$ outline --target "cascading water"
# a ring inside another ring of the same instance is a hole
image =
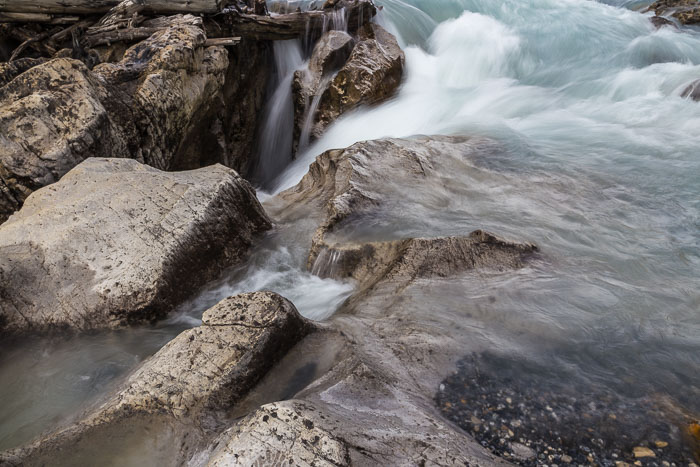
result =
[[[423,209],[385,213],[361,231],[368,238],[457,235],[479,228],[538,243],[547,261],[504,278],[483,278],[444,290],[441,298],[469,308],[475,337],[495,354],[493,367],[506,368],[512,380],[527,379],[543,387],[570,378],[582,387],[606,387],[630,397],[653,394],[672,397],[700,413],[700,183],[700,104],[680,97],[683,88],[700,77],[700,35],[692,30],[655,29],[646,16],[635,11],[643,2],[619,0],[613,5],[586,0],[380,0],[382,22],[397,36],[406,53],[406,79],[396,99],[372,109],[361,109],[338,120],[279,175],[291,158],[291,73],[304,65],[299,42],[275,43],[277,67],[276,90],[267,104],[258,175],[272,195],[297,183],[320,152],[368,139],[429,134],[454,134],[488,137],[499,142],[504,150],[484,156],[461,181],[460,197],[440,186],[403,188],[431,194]],[[304,271],[309,236],[290,229],[268,239],[251,257],[251,261],[205,291],[159,327],[79,339],[64,345],[44,341],[18,349],[0,363],[3,384],[0,439],[3,448],[18,444],[73,412],[85,398],[95,397],[115,375],[126,371],[185,327],[196,325],[204,308],[233,293],[263,289],[276,291],[290,298],[305,316],[326,319],[353,290],[350,284],[321,279]],[[332,267],[335,258],[320,257],[315,267]],[[51,394],[36,389],[51,386]],[[99,368],[114,368],[104,375]]]
[[[575,378],[587,387],[603,387],[630,397],[670,395],[692,413],[700,413],[700,298],[697,285],[700,274],[700,132],[700,103],[680,97],[685,87],[700,77],[700,35],[693,29],[654,28],[647,16],[620,6],[640,7],[640,2],[618,2],[614,5],[582,0],[487,0],[383,0],[382,22],[398,37],[406,53],[406,76],[397,99],[378,107],[356,111],[339,119],[274,182],[274,194],[299,182],[318,153],[364,140],[422,134],[451,134],[488,137],[499,142],[505,151],[484,157],[481,171],[460,181],[470,195],[463,200],[439,187],[425,188],[431,197],[444,196],[439,208],[409,211],[383,212],[371,225],[358,227],[365,238],[385,238],[387,233],[415,236],[458,235],[478,227],[538,243],[552,264],[502,282],[477,283],[460,291],[461,299],[481,310],[479,326],[491,333],[490,348],[518,368],[518,354],[543,372],[532,384],[548,385],[558,378]]]
[[[289,40],[274,42],[275,76],[269,88],[273,90],[264,110],[263,124],[259,139],[259,147],[254,179],[262,185],[281,172],[283,168],[292,161],[292,152],[294,116],[292,96],[292,83],[294,72],[302,66],[304,61],[299,40]]]

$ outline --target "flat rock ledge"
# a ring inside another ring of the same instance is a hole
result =
[[[396,382],[380,373],[374,368],[350,356],[312,388],[313,393],[302,399],[295,399],[264,405],[222,434],[211,446],[206,467],[222,467],[232,465],[295,465],[319,467],[393,465],[455,465],[492,466],[509,464],[484,451],[462,432],[443,419],[420,398],[398,387]]]
[[[191,437],[182,441],[181,449],[186,450],[185,444],[195,442],[195,431],[217,428],[216,417],[228,410],[248,392],[282,356],[314,329],[312,325],[300,316],[293,304],[279,295],[267,291],[228,297],[204,313],[201,326],[183,332],[140,366],[128,379],[119,390],[73,425],[47,435],[28,446],[0,454],[0,465],[39,465],[61,451],[61,456],[70,456],[70,450],[81,451],[96,434],[115,427],[123,429],[135,421],[154,417],[193,428]]]
[[[389,281],[406,284],[417,278],[444,277],[466,270],[487,268],[500,270],[515,269],[523,266],[524,259],[537,251],[537,247],[529,243],[516,243],[500,238],[495,235],[478,229],[465,237],[413,238],[384,242],[373,242],[361,244],[339,244],[322,246],[317,257],[313,259],[312,272],[317,275],[337,279],[352,278],[359,283],[358,290],[363,291],[382,281]]]
[[[161,318],[177,304],[228,267],[241,261],[259,233],[271,228],[271,224],[250,185],[232,170],[219,165],[186,172],[163,172],[130,159],[89,158],[57,182],[33,193],[22,208],[0,227],[0,334],[109,328]]]

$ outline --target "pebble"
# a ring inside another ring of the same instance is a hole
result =
[[[502,376],[504,365],[500,364],[491,372],[481,368],[474,370],[474,358],[458,363],[458,371],[443,381],[436,395],[436,402],[445,416],[472,434],[478,442],[498,455],[525,467],[565,465],[612,467],[628,467],[634,464],[646,467],[695,467],[686,446],[681,441],[676,423],[653,400],[641,398],[625,399],[623,395],[582,384],[549,388],[541,381],[532,382],[520,377],[515,379]]]
[[[656,455],[651,449],[644,447],[640,446],[633,448],[633,454],[635,458],[654,457],[656,457]]]

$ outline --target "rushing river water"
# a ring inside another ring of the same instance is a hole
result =
[[[276,178],[269,175],[285,167],[291,135],[291,96],[283,90],[302,58],[299,44],[287,43],[276,47],[279,75],[267,111],[266,139],[285,148],[263,147],[262,199],[298,182],[313,159],[324,150],[374,138],[434,134],[476,135],[495,139],[505,150],[483,160],[459,197],[446,193],[446,206],[387,215],[366,226],[362,236],[383,237],[457,235],[479,228],[539,244],[546,262],[513,275],[460,289],[461,299],[472,304],[492,340],[491,351],[506,359],[530,362],[522,367],[537,384],[553,385],[552,378],[568,378],[631,395],[668,394],[688,411],[700,411],[700,104],[679,97],[684,87],[700,76],[700,34],[691,30],[655,29],[648,17],[635,11],[642,2],[618,1],[607,4],[586,0],[380,0],[383,10],[378,20],[397,36],[406,53],[406,73],[400,92],[393,100],[373,109],[361,109],[340,119]],[[290,298],[306,317],[327,319],[352,290],[352,285],[317,278],[303,270],[309,237],[282,229],[265,240],[246,265],[233,271],[156,327],[60,341],[32,341],[4,356],[0,364],[0,448],[11,447],[58,423],[88,400],[98,397],[113,381],[183,329],[196,324],[204,308],[233,293],[263,289],[276,291]]]

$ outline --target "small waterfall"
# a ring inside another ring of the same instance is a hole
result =
[[[332,79],[334,78],[334,75],[330,75],[322,78],[317,88],[316,93],[313,97],[311,104],[308,106],[299,140],[299,151],[305,150],[309,145],[311,141],[311,134],[315,122],[315,118],[323,93]]]
[[[289,40],[274,42],[274,55],[276,71],[271,86],[272,93],[264,109],[264,123],[260,134],[257,163],[254,173],[254,179],[264,186],[266,182],[273,179],[292,161],[292,153],[294,118],[292,83],[294,72],[304,64],[300,40]]]
[[[341,250],[324,248],[318,255],[313,264],[311,271],[312,274],[321,278],[327,278],[331,279],[338,278],[340,271],[340,261],[343,257]]]

